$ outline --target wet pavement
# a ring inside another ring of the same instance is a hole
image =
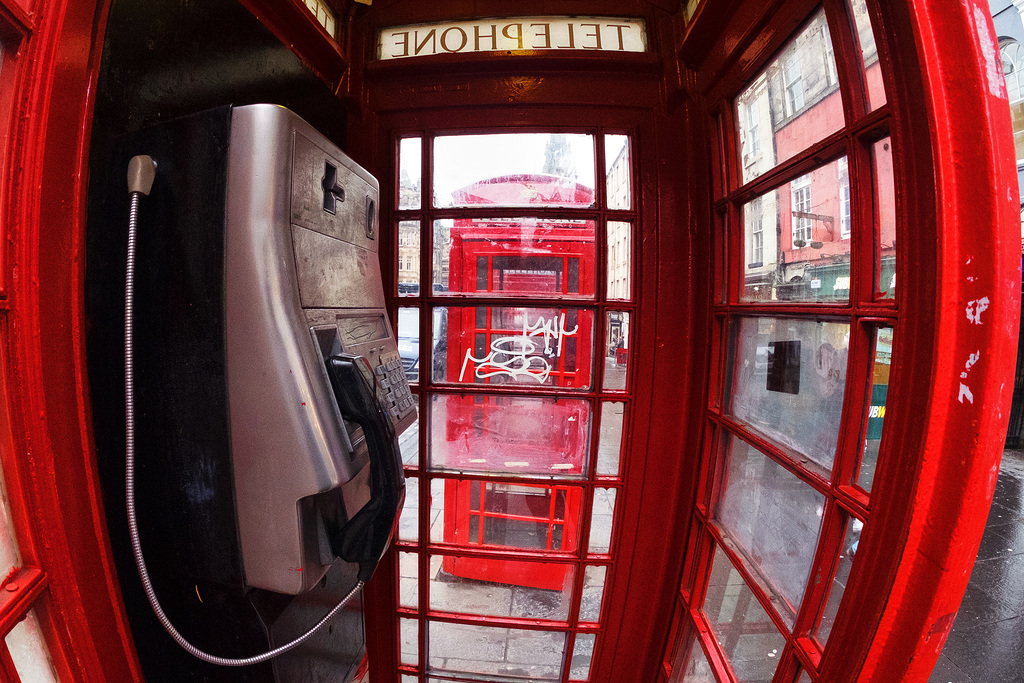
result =
[[[1024,451],[1008,451],[1004,454],[992,507],[970,581],[952,630],[928,683],[1024,683]]]

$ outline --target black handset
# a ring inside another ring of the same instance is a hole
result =
[[[331,355],[325,362],[339,409],[344,419],[359,425],[363,430],[369,457],[371,488],[371,499],[349,520],[339,529],[330,534],[330,542],[334,553],[345,560],[359,564],[358,578],[364,582],[369,580],[388,545],[404,502],[405,487],[401,456],[394,426],[376,392],[373,373],[364,357],[345,354]]]

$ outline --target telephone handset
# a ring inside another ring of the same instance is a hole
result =
[[[393,535],[405,497],[404,476],[396,432],[374,389],[374,375],[364,357],[342,354],[330,356],[326,362],[334,393],[343,418],[359,425],[363,430],[370,457],[371,498],[347,523],[331,535],[330,541],[335,554],[347,561],[358,563],[360,567],[358,576],[363,582],[368,580]]]

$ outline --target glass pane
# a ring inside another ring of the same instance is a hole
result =
[[[629,138],[625,135],[604,135],[605,146],[607,207],[611,209],[631,209],[631,167]]]
[[[406,494],[404,504],[400,516],[398,532],[398,540],[414,542],[418,541],[418,514],[419,478],[407,476],[405,480],[406,486]]]
[[[403,674],[401,677],[401,683],[419,683],[419,677],[413,675]]]
[[[852,230],[850,182],[847,159],[843,156],[745,204],[743,210],[744,234],[744,287],[740,298],[745,301],[814,301],[833,302],[848,301],[850,294],[850,259]]]
[[[22,562],[17,542],[13,530],[13,524],[6,494],[6,490],[2,471],[0,471],[0,576],[8,576],[15,569],[21,566]]]
[[[399,619],[400,631],[400,659],[402,664],[413,665],[419,665],[418,628],[418,621],[414,619]]]
[[[464,624],[429,622],[429,650],[428,665],[432,673],[475,674],[503,677],[496,680],[559,680],[566,647],[566,634],[562,632],[548,632]]]
[[[590,622],[597,623],[601,615],[601,608],[604,592],[606,573],[607,568],[603,566],[589,565],[585,567],[584,579],[579,618],[580,622]]]
[[[571,207],[589,207],[594,205],[595,171],[594,139],[589,134],[499,134],[440,136],[434,139],[434,205],[438,207],[460,207],[490,205],[513,207],[532,206]]]
[[[800,677],[798,679],[797,683],[811,683],[812,680],[809,674],[805,671],[801,671]]]
[[[433,222],[433,237],[431,267],[431,274],[432,292],[437,294],[449,291],[450,267],[450,259],[453,247],[451,234],[454,222],[452,219],[440,219]]]
[[[618,476],[620,467],[620,456],[623,435],[624,403],[604,401],[601,405],[601,422],[596,469],[596,473],[600,476]]]
[[[896,218],[895,189],[891,143],[891,138],[887,137],[872,145],[872,158],[873,162],[876,221],[879,249],[879,278],[878,285],[881,298],[890,299],[895,298],[896,284]]]
[[[866,103],[867,111],[873,111],[886,102],[886,96],[876,44],[865,0],[848,0],[849,10],[854,22],[855,33],[857,37],[863,65],[866,90]]]
[[[30,610],[23,619],[14,626],[4,639],[21,681],[35,683],[57,683],[58,678],[54,670],[47,646],[34,610]]]
[[[592,357],[595,331],[595,316],[592,310],[572,308],[477,307],[448,307],[442,315],[446,321],[447,336],[434,346],[435,381],[471,384],[517,384],[532,387],[561,387],[585,390],[591,386]]]
[[[792,629],[807,584],[821,527],[825,497],[749,444],[729,435],[724,446],[723,489],[714,514],[755,568],[766,578],[768,583],[788,602],[793,610],[779,609],[780,614]]]
[[[399,552],[399,559],[400,580],[399,587],[399,603],[401,607],[418,608],[418,555],[410,552]]]
[[[594,497],[592,509],[590,533],[588,548],[588,552],[592,554],[607,554],[610,550],[617,490],[613,488],[599,488],[594,488]]]
[[[595,221],[579,219],[542,219],[525,218],[461,218],[435,222],[435,253],[447,266],[447,281],[435,281],[438,290],[456,294],[480,294],[495,295],[593,298],[595,293]],[[444,244],[448,246],[446,253],[438,253]]]
[[[399,145],[399,188],[398,209],[420,209],[421,185],[421,138],[403,138]]]
[[[826,469],[831,469],[835,455],[844,394],[849,336],[849,324],[796,319],[742,318],[733,327],[733,346],[730,371],[731,379],[730,413],[754,429],[815,462]]]
[[[606,322],[605,367],[603,383],[603,389],[607,391],[622,391],[626,390],[629,341],[629,313],[622,311],[608,311]]]
[[[608,221],[607,226],[608,250],[608,280],[607,299],[612,300],[629,300],[631,296],[631,279],[632,223],[619,221]]]
[[[432,483],[432,542],[450,544],[466,547],[483,546],[541,551],[574,552],[578,546],[580,511],[582,507],[582,489],[574,486],[550,486],[447,479],[435,479]],[[499,563],[493,564],[468,559],[461,566],[476,567],[477,575],[470,575],[467,569],[458,575],[481,580],[491,580]],[[561,590],[562,583],[560,579],[548,581],[532,580],[538,587]],[[532,585],[512,572],[504,581],[520,585]],[[558,568],[552,568],[547,574],[560,576]]]
[[[419,338],[420,334],[419,319],[419,309],[412,307],[400,307],[398,311],[397,345],[407,380],[411,383],[419,382]]]
[[[397,270],[398,276],[398,296],[414,296],[420,294],[420,250],[421,238],[419,221],[398,221],[398,238],[399,242]]]
[[[419,423],[417,418],[399,437],[399,446],[404,466],[416,467],[419,463]],[[418,397],[414,394],[412,398],[418,403]]]
[[[876,331],[875,348],[872,376],[872,384],[865,442],[857,484],[870,492],[875,472],[884,421],[892,353],[893,333],[892,328],[881,328]]]
[[[751,683],[771,680],[786,642],[756,598],[720,547],[716,547],[712,568],[704,601],[703,610],[721,647],[738,681]]]
[[[571,663],[570,678],[574,680],[584,680],[588,679],[590,671],[596,638],[595,634],[577,634],[575,641]]]
[[[705,654],[699,642],[695,639],[688,650],[680,654],[673,664],[672,676],[668,683],[716,683],[716,680],[708,662]],[[685,659],[681,658],[685,654]]]
[[[863,525],[861,520],[851,517],[847,523],[847,527],[828,597],[822,616],[815,635],[820,643],[825,644],[829,636],[837,614],[848,581]]]
[[[431,556],[430,609],[437,611],[474,614],[486,616],[543,619],[563,622],[568,620],[574,574],[574,568],[571,564],[523,562],[507,560],[448,556]]]
[[[429,404],[430,438],[429,466],[434,470],[532,475],[547,477],[578,478],[586,474],[589,465],[590,403],[584,400],[474,394],[470,395],[433,395]]]
[[[839,88],[831,38],[823,10],[819,11],[736,99],[736,121],[740,144],[743,183],[748,182],[843,127],[844,115]]]

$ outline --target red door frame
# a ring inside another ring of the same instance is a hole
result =
[[[888,412],[890,447],[905,457],[878,473],[872,529],[865,531],[860,552],[865,568],[836,624],[846,643],[825,664],[838,680],[924,680],[952,623],[984,525],[1005,428],[1019,308],[1019,244],[1016,233],[1002,228],[1018,224],[1009,121],[993,70],[997,64],[986,2],[869,2],[881,25],[888,54],[893,121],[902,145],[898,190],[905,216],[912,216],[923,239],[903,244],[902,334]],[[2,271],[10,290],[4,305],[9,323],[7,404],[12,434],[2,457],[18,535],[26,559],[47,573],[46,595],[39,599],[44,627],[62,680],[140,680],[109,556],[90,440],[82,342],[82,238],[90,115],[106,2],[5,2],[5,19],[23,32],[18,84],[5,146],[4,220],[12,245]],[[656,110],[658,152],[649,158],[666,166],[650,226],[659,218],[693,230],[655,231],[643,245],[645,262],[664,266],[640,287],[673,316],[639,329],[638,367],[670,367],[659,341],[701,358],[707,307],[696,292],[683,307],[678,295],[706,273],[710,189],[704,185],[705,153],[691,142],[707,140],[703,104],[677,89],[669,93],[670,114]],[[595,662],[595,680],[652,680],[659,656],[635,659],[667,632],[667,608],[651,615],[631,607],[674,593],[683,551],[664,551],[665,535],[635,537],[632,556],[659,556],[659,565],[623,585],[611,585],[609,637],[619,636],[617,651]],[[703,36],[678,43],[680,57],[699,70],[665,68],[664,83],[706,92],[735,59],[725,46],[749,44],[759,11],[770,17],[780,3],[707,3],[702,11]],[[675,385],[704,386],[702,368],[681,377],[647,371],[653,423],[636,448],[659,453],[687,453],[699,401],[680,395]],[[693,460],[682,459],[669,478],[640,467],[626,476],[644,480],[644,499],[623,509],[624,524],[635,529],[654,512],[673,515],[685,526],[698,472]],[[967,358],[980,348],[985,354],[970,372],[973,402],[960,402],[959,382]],[[967,301],[990,297],[985,326],[971,325],[962,314]],[[480,97],[534,97],[521,83],[508,82]],[[563,96],[595,97],[578,78]],[[622,3],[595,3],[595,13],[620,14]],[[691,182],[675,184],[682,149]],[[653,22],[654,30],[673,44],[668,22]],[[550,9],[540,2],[523,4],[522,13]],[[643,164],[641,183],[660,172]],[[668,541],[683,541],[686,532],[673,530]],[[892,548],[902,548],[903,563],[894,562]],[[584,59],[570,67],[588,69]]]

